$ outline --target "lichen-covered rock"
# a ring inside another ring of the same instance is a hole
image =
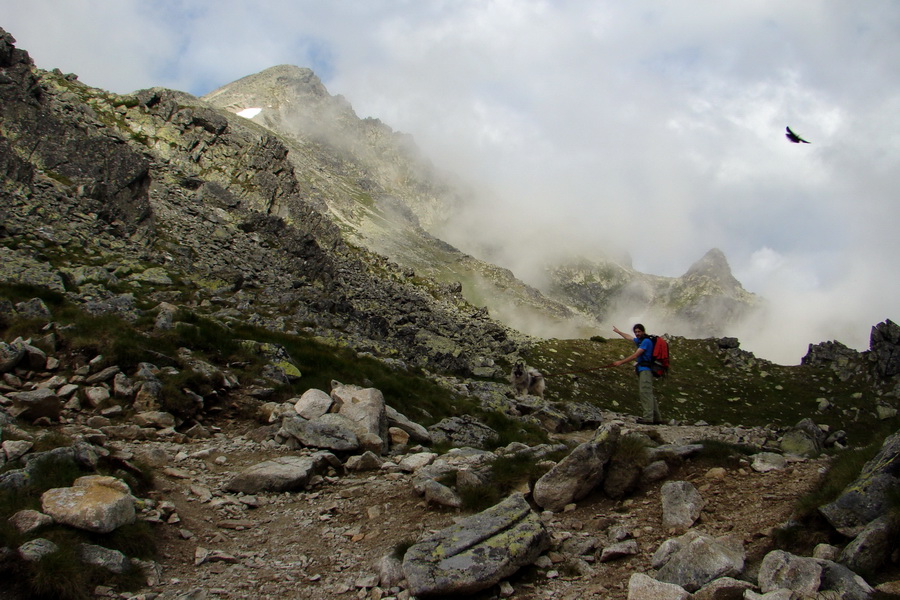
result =
[[[121,480],[106,476],[93,475],[77,478],[72,487],[49,489],[41,495],[42,511],[59,523],[97,533],[109,533],[121,526],[135,521],[135,508],[134,499],[127,484]]]
[[[533,562],[549,547],[550,537],[539,517],[533,512],[522,494],[516,494],[482,512],[462,519],[453,525],[419,541],[406,552],[403,561],[403,570],[406,576],[411,594],[418,597],[471,594],[488,588]]]

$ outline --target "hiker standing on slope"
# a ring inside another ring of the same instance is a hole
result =
[[[648,338],[644,326],[639,323],[633,326],[634,337],[613,326],[613,331],[625,339],[634,342],[638,349],[629,357],[613,362],[611,366],[619,366],[636,359],[636,370],[638,378],[638,385],[639,397],[644,417],[638,419],[638,423],[645,423],[658,424],[662,422],[653,389],[653,374],[651,370],[652,360],[653,342]]]

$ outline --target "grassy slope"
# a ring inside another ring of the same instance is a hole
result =
[[[876,401],[881,399],[862,375],[843,382],[831,370],[802,366],[782,366],[758,360],[755,366],[740,368],[728,366],[713,340],[676,338],[670,341],[671,366],[669,378],[657,381],[656,388],[664,418],[691,423],[702,420],[711,424],[792,426],[806,416],[835,430],[842,429],[848,432],[852,445],[865,445],[877,429],[897,430],[897,422],[878,422],[874,413]],[[548,375],[546,396],[551,400],[591,402],[606,410],[640,414],[633,365],[604,369],[595,368],[631,354],[633,346],[624,340],[597,341],[580,339],[567,340],[551,339],[539,344],[530,352],[529,363]],[[817,412],[821,398],[828,399],[833,407],[823,412]]]

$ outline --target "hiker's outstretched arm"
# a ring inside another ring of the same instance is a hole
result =
[[[621,365],[636,359],[644,352],[644,348],[638,348],[632,355],[624,359],[619,360],[612,363],[613,366],[621,366]]]
[[[633,341],[635,337],[631,334],[629,334],[620,330],[616,327],[614,325],[613,330],[613,331],[628,341]]]

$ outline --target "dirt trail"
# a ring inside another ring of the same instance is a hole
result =
[[[167,517],[160,546],[161,582],[152,590],[172,599],[193,591],[191,598],[274,598],[297,599],[396,597],[401,590],[379,589],[374,564],[398,546],[413,541],[423,532],[450,525],[460,512],[428,506],[413,490],[409,474],[368,472],[321,478],[308,491],[243,497],[221,492],[224,482],[244,467],[288,451],[274,446],[253,442],[232,432],[214,438],[185,445],[155,442],[172,460],[157,479],[156,498],[174,503],[174,516]],[[676,534],[661,529],[661,481],[622,501],[611,500],[598,492],[578,503],[574,511],[542,514],[556,544],[574,545],[595,543],[599,550],[579,557],[567,552],[550,551],[538,567],[526,569],[510,581],[513,599],[563,598],[627,598],[627,581],[633,572],[651,572],[650,558],[661,543]],[[786,470],[758,474],[746,465],[721,471],[688,462],[668,478],[691,481],[707,503],[695,530],[713,535],[734,535],[743,540],[752,566],[772,547],[771,529],[789,519],[796,500],[815,485],[826,461],[810,460],[791,463]],[[631,426],[635,429],[654,432],[669,443],[716,437],[716,430],[708,427]],[[637,541],[639,554],[600,563],[599,549],[609,544],[616,530]],[[481,596],[498,597],[496,589]]]

